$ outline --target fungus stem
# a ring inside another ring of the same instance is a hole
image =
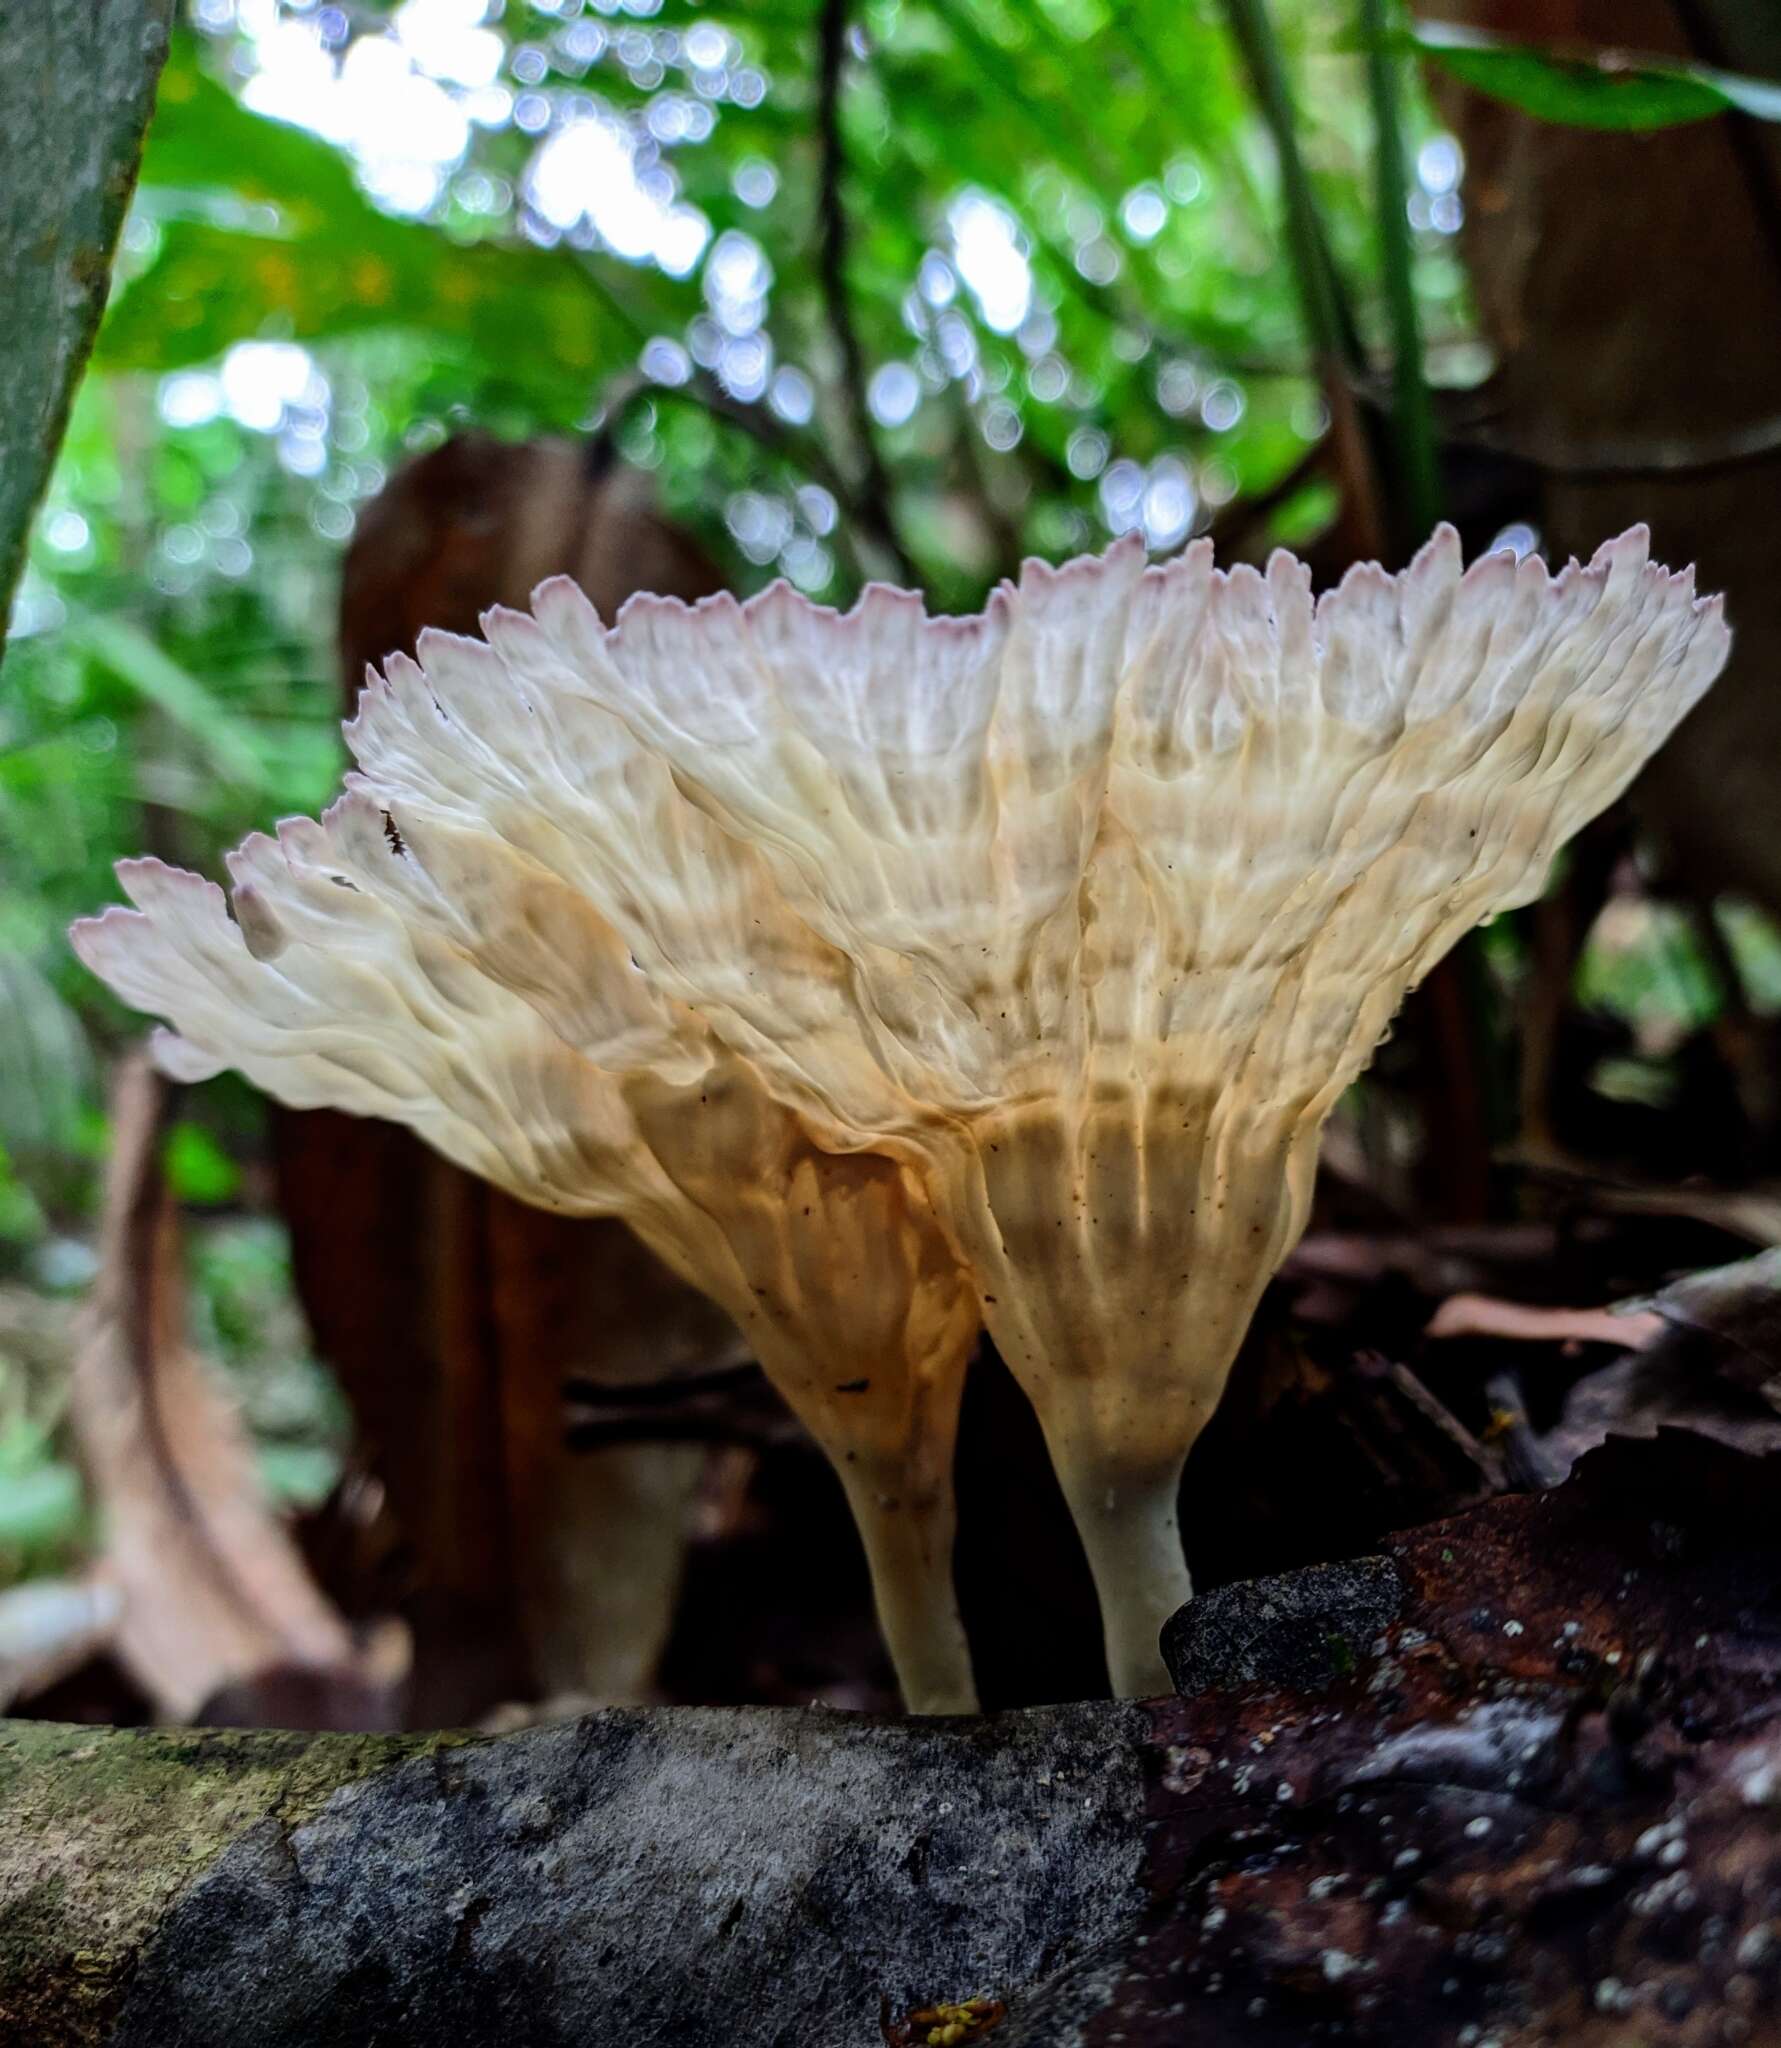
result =
[[[1185,1455],[1140,1470],[1097,1454],[1097,1447],[1048,1430],[1054,1465],[1088,1559],[1098,1593],[1112,1694],[1117,1698],[1153,1698],[1173,1690],[1158,1646],[1163,1623],[1191,1597],[1192,1587],[1183,1552],[1178,1517],[1178,1493]]]
[[[956,1524],[953,1466],[960,1397],[976,1331],[967,1324],[927,1357],[919,1370],[899,1372],[888,1356],[864,1363],[857,1378],[844,1382],[820,1361],[836,1354],[762,1328],[757,1351],[767,1376],[828,1456],[849,1500],[870,1572],[876,1611],[907,1711],[916,1714],[957,1714],[978,1710],[970,1656],[951,1571]]]
[[[1312,1181],[1314,1128],[1272,1109],[1215,1129],[1183,1099],[1109,1089],[1067,1115],[1041,1103],[982,1121],[976,1133],[981,1196],[954,1224],[980,1281],[984,1320],[1001,1356],[1032,1403],[1097,1585],[1113,1692],[1122,1697],[1151,1697],[1169,1689],[1158,1643],[1162,1625],[1192,1594],[1180,1540],[1176,1495],[1187,1456],[1216,1407],[1263,1288],[1306,1220]]]
[[[849,1378],[824,1365],[839,1350],[834,1330],[793,1330],[749,1315],[742,1308],[763,1372],[827,1455],[846,1492],[866,1556],[880,1625],[909,1713],[975,1713],[977,1704],[969,1652],[951,1572],[956,1522],[953,1469],[960,1397],[976,1334],[975,1317],[937,1336],[933,1349],[913,1367],[897,1346],[872,1355],[868,1346],[850,1354]]]
[[[880,1630],[891,1655],[906,1709],[913,1714],[967,1714],[977,1712],[978,1704],[968,1645],[954,1590],[952,1560],[956,1519],[949,1477],[938,1489],[908,1485],[911,1474],[861,1472],[859,1466],[839,1466],[870,1569]]]
[[[881,1626],[908,1710],[916,1714],[976,1711],[969,1654],[952,1581],[953,1467],[961,1395],[981,1322],[970,1282],[906,1170],[881,1153],[828,1154],[763,1089],[754,1068],[731,1054],[714,1054],[697,1092],[701,1115],[688,1117],[686,1090],[640,1075],[628,1080],[626,1099],[639,1131],[688,1200],[668,1217],[663,1251],[732,1314],[767,1378],[823,1450],[846,1491],[867,1556]]]
[[[844,1353],[834,1326],[810,1328],[750,1319],[758,1359],[767,1377],[825,1452],[847,1495],[867,1559],[880,1626],[909,1713],[974,1713],[977,1705],[969,1652],[952,1578],[952,1555],[956,1524],[953,1470],[960,1398],[976,1335],[975,1315],[942,1323],[926,1352],[911,1360],[898,1332],[876,1352],[869,1344]],[[849,1356],[848,1377],[824,1363],[837,1355]]]

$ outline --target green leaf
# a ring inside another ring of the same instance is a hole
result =
[[[153,704],[196,742],[218,772],[240,788],[262,793],[268,786],[267,775],[245,729],[208,688],[123,615],[72,614],[64,630],[68,643],[81,649],[143,699]]]
[[[584,411],[600,380],[634,361],[640,332],[588,283],[567,256],[522,246],[452,243],[438,230],[376,218],[376,228],[349,247],[334,231],[287,238],[186,220],[167,223],[155,261],[123,291],[101,335],[97,358],[103,368],[164,371],[213,359],[235,341],[268,335],[308,342],[383,328],[421,332],[459,345],[507,370],[513,383],[572,416]],[[684,323],[690,305],[663,322],[669,332]]]
[[[262,1481],[276,1506],[313,1509],[322,1505],[340,1476],[341,1460],[335,1452],[323,1445],[276,1443],[259,1446],[256,1460]]]
[[[83,1506],[79,1476],[69,1464],[48,1460],[26,1468],[7,1471],[0,1493],[0,1546],[10,1549],[34,1548],[67,1540],[75,1533]]]
[[[0,1125],[12,1150],[24,1155],[52,1149],[66,1142],[92,1075],[92,1062],[80,1021],[33,960],[23,954],[0,946]],[[31,1217],[16,1204],[0,1200],[0,1238],[19,1234],[7,1228],[7,1217],[28,1229]],[[0,1191],[11,1184],[6,1151],[0,1147]]]
[[[1418,20],[1411,34],[1416,47],[1466,84],[1550,123],[1609,131],[1640,132],[1687,124],[1734,110],[1765,121],[1781,121],[1781,85],[1734,73],[1613,51],[1565,52],[1540,50],[1453,25]]]
[[[47,1220],[37,1199],[15,1173],[4,1147],[0,1147],[0,1245],[21,1246],[37,1244],[47,1232]]]
[[[347,159],[330,144],[292,125],[254,114],[203,73],[189,39],[182,37],[168,68],[144,161],[142,188],[156,200],[159,246],[145,269],[120,288],[100,337],[95,363],[103,369],[165,371],[212,360],[234,342],[266,335],[309,342],[388,328],[424,334],[505,369],[512,383],[565,423],[581,417],[601,382],[634,363],[639,341],[650,332],[678,332],[699,306],[692,285],[606,258],[587,258],[611,284],[600,290],[574,254],[513,240],[457,241],[440,227],[387,216],[361,192]],[[182,194],[272,209],[277,221],[250,226],[178,206]]]
[[[217,194],[273,206],[291,228],[315,228],[331,222],[342,228],[355,213],[381,219],[358,186],[349,163],[332,145],[296,126],[254,114],[202,70],[195,38],[188,32],[177,35],[163,74],[139,178],[141,186]]]
[[[204,1128],[188,1121],[179,1121],[168,1133],[163,1158],[169,1186],[178,1199],[200,1205],[215,1205],[229,1200],[239,1189],[241,1178],[240,1169]]]

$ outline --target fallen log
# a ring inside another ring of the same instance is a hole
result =
[[[1555,1492],[1499,1498],[1357,1560],[1220,1591],[1171,1624],[1169,1656],[1192,1696],[1145,1704],[1089,1703],[962,1721],[891,1721],[824,1711],[615,1710],[502,1738],[98,1730],[16,1722],[0,1733],[0,2042],[40,2048],[271,2048],[620,2041],[698,2048],[844,2048],[927,2036],[909,2015],[981,1997],[961,2042],[993,2035],[998,2048],[1095,2043],[1500,2043],[1766,2043],[1781,2040],[1781,1462],[1674,1431],[1594,1451]]]

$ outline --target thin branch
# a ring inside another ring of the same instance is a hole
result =
[[[1398,60],[1387,22],[1388,0],[1360,0],[1360,20],[1374,120],[1375,192],[1382,268],[1393,344],[1393,436],[1401,495],[1397,508],[1401,554],[1406,555],[1426,537],[1440,515],[1440,488],[1434,416],[1424,369],[1421,325],[1415,293],[1402,127],[1400,119]]]
[[[991,581],[1018,579],[1024,552],[1019,519],[998,502],[985,458],[982,440],[960,387],[956,383],[949,387],[957,422],[954,450],[980,507],[995,550],[995,567]],[[1059,474],[1068,486],[1076,482],[1064,466],[1041,457],[1053,474],[1054,488]]]
[[[1307,333],[1327,374],[1338,368],[1351,380],[1364,379],[1366,366],[1353,316],[1331,253],[1315,193],[1297,141],[1296,118],[1290,89],[1265,0],[1223,0],[1224,16],[1248,74],[1257,107],[1272,137],[1282,179],[1287,239]]]
[[[1280,478],[1253,495],[1233,500],[1228,508],[1212,521],[1207,531],[1220,562],[1229,562],[1257,527],[1263,523],[1293,495],[1332,468],[1330,439],[1326,436],[1313,443]]]
[[[842,189],[846,173],[845,151],[840,129],[840,99],[848,30],[848,0],[823,0],[818,25],[818,83],[817,128],[820,151],[818,272],[829,330],[840,359],[842,390],[851,424],[863,494],[855,509],[870,534],[896,562],[899,574],[913,587],[919,587],[919,575],[897,532],[891,512],[893,489],[878,446],[867,394],[865,361],[845,283],[849,229]]]

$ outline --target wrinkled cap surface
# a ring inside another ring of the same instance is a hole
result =
[[[1622,790],[1721,667],[1729,640],[1717,605],[1650,561],[1643,528],[1559,572],[1500,553],[1463,570],[1457,536],[1443,528],[1400,576],[1363,565],[1315,601],[1303,566],[1278,553],[1265,570],[1216,570],[1208,542],[1154,568],[1134,541],[1054,570],[1034,562],[975,619],[927,619],[917,598],[875,588],[842,617],[779,585],[752,601],[632,599],[608,630],[569,584],[542,586],[522,694],[610,710],[662,774],[755,863],[745,893],[804,924],[836,956],[811,980],[763,955],[749,969],[777,998],[756,1020],[764,1062],[822,1093],[841,1124],[867,1127],[862,1059],[901,1097],[869,1106],[887,1122],[917,1104],[962,1117],[1164,1076],[1194,1094],[1215,1086],[1314,1111],[1362,1065],[1403,994],[1472,923],[1536,895],[1556,847]],[[696,918],[657,935],[687,997],[732,1032],[729,992],[709,981],[711,960],[748,949],[747,927],[691,935]]]
[[[176,1026],[156,1033],[156,1059],[175,1079],[200,1080],[231,1066],[293,1108],[330,1107],[404,1123],[455,1162],[530,1201],[578,1213],[608,1213],[663,1194],[661,1175],[640,1142],[613,1075],[587,1057],[588,1048],[653,1060],[677,1072],[698,1046],[608,933],[603,959],[575,951],[562,931],[546,929],[569,970],[559,997],[583,1040],[579,1051],[524,998],[499,984],[445,934],[475,908],[475,894],[424,916],[413,897],[438,885],[388,843],[383,815],[361,795],[338,804],[323,822],[286,820],[275,839],[255,834],[232,857],[234,918],[222,888],[153,859],[120,863],[119,876],[136,909],[112,908],[72,930],[78,955],[127,1002]],[[510,950],[527,950],[527,933],[503,933]],[[591,925],[574,934],[594,948]]]
[[[763,855],[718,825],[683,794],[668,764],[597,703],[585,685],[585,665],[598,658],[605,632],[580,592],[565,583],[539,593],[555,632],[530,616],[500,609],[486,617],[487,644],[436,632],[421,635],[418,663],[398,656],[368,681],[346,736],[362,772],[355,782],[418,849],[429,855],[435,829],[475,837],[485,872],[548,877],[601,913],[663,996],[700,1012],[733,1048],[771,1074],[785,1101],[848,1138],[898,1127],[915,1113],[867,1046],[854,964],[792,911]]]
[[[836,1159],[815,1145],[795,1112],[769,1096],[757,1070],[641,972],[622,938],[579,891],[493,833],[417,801],[392,811],[360,779],[319,822],[292,818],[230,854],[231,892],[152,859],[119,865],[135,909],[114,908],[74,927],[75,949],[124,999],[178,1027],[156,1034],[157,1061],[175,1077],[198,1081],[229,1065],[290,1106],[337,1108],[405,1123],[449,1158],[527,1201],[576,1214],[619,1214],[751,1330],[760,1315],[779,1318],[797,1339],[830,1302],[854,1340],[925,1359],[936,1314],[954,1354],[968,1347],[975,1310],[926,1208],[899,1168],[884,1158]]]
[[[1362,566],[1316,602],[1297,562],[1219,572],[1205,542],[1154,568],[1135,542],[1053,569],[1034,562],[975,619],[928,619],[918,598],[874,587],[844,616],[777,586],[752,601],[632,599],[610,629],[564,580],[540,587],[534,615],[491,613],[487,645],[433,632],[368,685],[348,734],[361,770],[323,824],[291,823],[235,856],[237,926],[208,886],[138,863],[125,879],[192,976],[152,965],[116,912],[83,930],[81,949],[122,994],[180,1024],[173,1062],[229,1061],[293,1101],[332,1100],[307,1062],[325,1061],[375,1113],[432,1118],[484,1173],[490,1143],[534,1174],[567,1099],[581,1129],[605,1127],[588,1106],[610,1072],[696,1073],[708,1025],[836,1144],[866,1145],[1033,1103],[1086,1103],[1117,1087],[1314,1119],[1365,1060],[1404,992],[1468,927],[1537,893],[1555,848],[1618,793],[1709,683],[1728,645],[1718,607],[1657,566],[1638,528],[1557,574],[1499,553],[1462,570],[1457,537],[1443,529],[1401,576]]]

